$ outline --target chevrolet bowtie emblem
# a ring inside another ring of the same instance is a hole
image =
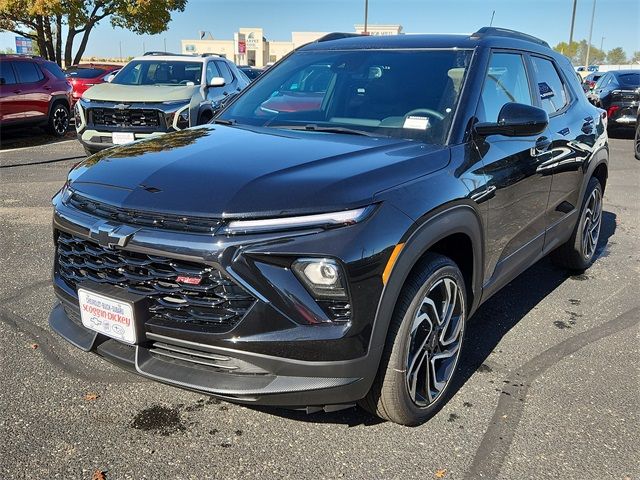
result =
[[[95,223],[91,228],[90,233],[90,238],[98,242],[101,246],[112,249],[116,247],[124,247],[132,237],[138,230],[132,227],[124,225],[114,225],[106,221]]]
[[[120,110],[124,110],[129,108],[131,106],[123,103],[121,103],[119,104],[114,105],[114,108]]]

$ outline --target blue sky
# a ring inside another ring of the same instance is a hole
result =
[[[353,31],[353,24],[363,22],[364,0],[189,0],[185,12],[174,14],[166,33],[154,36],[138,36],[121,29],[113,29],[107,21],[103,21],[92,34],[85,55],[117,57],[121,41],[123,56],[136,55],[145,50],[163,50],[165,39],[168,50],[179,51],[181,39],[196,38],[199,30],[210,31],[217,39],[231,39],[234,31],[241,27],[263,27],[267,38],[273,40],[290,40],[290,31]],[[568,40],[572,5],[572,0],[369,0],[369,23],[402,24],[406,33],[472,32],[490,22],[492,11],[496,10],[494,25],[523,31],[541,37],[553,45]],[[640,0],[596,0],[596,18],[591,42],[599,48],[603,35],[605,51],[621,45],[628,55],[640,49]],[[579,0],[574,35],[575,39],[587,38],[593,0]],[[14,35],[3,31],[0,35],[0,48],[14,47]]]

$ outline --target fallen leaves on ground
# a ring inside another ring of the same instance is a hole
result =
[[[448,469],[437,469],[434,475],[437,478],[444,478],[446,474],[447,470]]]
[[[95,469],[91,477],[91,480],[106,480],[105,472],[102,471],[98,469]]]
[[[84,400],[87,401],[94,401],[98,399],[99,397],[99,395],[97,393],[93,392],[87,392],[83,397]]]

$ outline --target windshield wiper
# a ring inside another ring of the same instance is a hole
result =
[[[371,137],[376,136],[369,132],[364,131],[345,127],[333,126],[319,126],[315,124],[308,124],[306,125],[269,125],[269,127],[275,128],[279,128],[291,130],[297,130],[318,132],[333,133],[357,135],[367,136]]]

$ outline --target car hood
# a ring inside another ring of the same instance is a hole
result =
[[[110,83],[101,83],[90,88],[84,93],[83,97],[90,100],[99,101],[122,102],[159,102],[183,100],[189,100],[197,90],[199,86],[175,86],[153,85],[144,85],[140,86],[132,85],[121,85]]]
[[[444,147],[403,140],[311,132],[288,131],[268,128],[229,127],[220,125],[205,125],[102,151],[79,164],[69,174],[70,188],[91,198],[121,207],[145,211],[197,216],[269,216],[342,210],[371,203],[376,193],[446,166],[449,160],[449,150]]]

